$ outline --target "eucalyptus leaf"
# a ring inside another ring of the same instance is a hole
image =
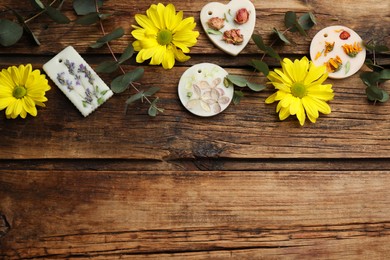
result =
[[[369,87],[376,87],[377,83],[379,82],[381,78],[380,73],[376,72],[364,72],[360,74],[360,77],[364,84]]]
[[[96,7],[95,0],[74,0],[73,3],[73,7],[77,15],[85,15],[94,12],[96,12]],[[103,4],[103,0],[97,0],[98,7],[101,7]]]
[[[247,85],[252,91],[258,92],[263,90],[267,87],[266,86],[256,83],[248,82]]]
[[[279,31],[275,28],[273,28],[273,32],[275,32],[279,38],[281,40],[287,44],[291,44],[291,43],[282,32]]]
[[[386,69],[382,70],[379,74],[380,74],[380,79],[383,80],[390,80],[390,69]]]
[[[374,51],[378,53],[381,53],[390,51],[390,50],[387,46],[383,45],[369,44],[365,43],[364,45],[366,49],[370,51]]]
[[[304,30],[308,30],[312,28],[316,23],[316,20],[313,14],[311,13],[306,13],[299,17],[298,22]]]
[[[126,104],[128,105],[138,100],[142,99],[144,95],[143,91],[141,91],[131,96],[126,100]]]
[[[365,64],[367,66],[372,70],[378,72],[382,71],[385,68],[381,66],[377,64],[376,64],[370,59],[366,59]]]
[[[161,89],[158,87],[150,87],[146,92],[145,90],[144,95],[148,97],[153,95],[159,91]]]
[[[234,90],[233,98],[232,100],[235,105],[239,104],[241,100],[244,96],[244,93],[240,90],[238,91],[237,89],[235,92]]]
[[[90,47],[95,48],[99,48],[101,47],[107,43],[111,41],[119,38],[123,36],[124,34],[124,30],[121,26],[110,33],[98,39],[94,44],[90,45]]]
[[[260,50],[265,51],[266,51],[266,45],[265,45],[261,36],[262,35],[254,34],[252,35],[252,39]]]
[[[118,60],[118,63],[121,64],[132,57],[134,53],[134,49],[131,43],[130,43],[125,50]]]
[[[389,94],[385,91],[377,87],[367,87],[366,90],[367,97],[370,101],[374,101],[385,102],[389,99]]]
[[[48,6],[45,8],[46,12],[51,19],[60,24],[66,24],[70,23],[70,19],[58,10],[55,8],[51,6]]]
[[[144,69],[142,68],[136,68],[136,69],[123,75],[119,76],[112,81],[111,84],[111,88],[114,93],[120,93],[124,91],[128,88],[129,84],[142,78],[142,77],[144,73]]]
[[[10,46],[14,44],[19,41],[23,34],[23,27],[16,23],[11,21],[7,20],[0,19],[0,45],[5,46]]]
[[[38,10],[43,10],[45,9],[45,5],[39,0],[30,0],[30,2],[32,6],[33,7]]]
[[[253,60],[252,59],[251,64],[257,71],[262,72],[266,77],[269,73],[269,66],[264,62],[260,60]]]
[[[270,46],[266,46],[266,50],[265,52],[270,56],[278,60],[281,60],[281,58],[277,52],[271,47]]]
[[[77,24],[86,25],[90,25],[95,23],[99,21],[100,19],[99,13],[93,12],[86,15],[82,16],[77,19],[76,19],[75,23]]]
[[[148,110],[148,115],[154,117],[159,113],[157,112],[162,112],[163,110],[158,108],[157,105],[157,103],[159,99],[158,97],[155,99],[154,99],[150,106]]]
[[[287,29],[292,32],[296,31],[296,29],[295,25],[297,22],[297,17],[296,13],[292,11],[289,11],[285,13],[284,22]]]
[[[243,87],[247,86],[248,81],[244,78],[240,76],[228,74],[226,77],[230,82],[239,87]]]
[[[111,73],[118,69],[119,67],[119,66],[118,62],[112,61],[105,61],[97,66],[95,70],[99,73]]]

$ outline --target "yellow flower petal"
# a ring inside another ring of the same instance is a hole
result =
[[[181,62],[186,61],[190,58],[183,53],[190,53],[190,47],[194,46],[197,42],[197,37],[199,36],[199,32],[192,30],[197,26],[193,17],[183,19],[183,12],[176,12],[175,6],[171,3],[166,6],[160,3],[158,4],[152,4],[146,12],[146,15],[136,14],[135,19],[139,26],[133,25],[132,35],[137,41],[133,42],[134,51],[138,51],[136,60],[139,64],[151,58],[150,65],[157,65],[162,64],[163,68],[168,69],[173,68],[176,59]]]
[[[293,62],[286,58],[281,63],[283,69],[276,69],[268,74],[268,78],[277,91],[266,99],[267,104],[280,100],[276,108],[276,112],[279,113],[279,118],[282,120],[286,118],[290,115],[295,115],[299,121],[300,125],[304,125],[307,116],[311,122],[315,123],[319,116],[319,112],[325,114],[329,114],[331,111],[330,106],[325,102],[333,99],[334,95],[331,83],[329,84],[321,85],[327,78],[327,74],[324,66],[317,67],[305,57],[300,60],[296,60]]]
[[[45,75],[41,74],[39,70],[32,70],[31,64],[26,64],[28,65],[12,66],[7,69],[0,72],[0,110],[5,109],[6,118],[16,118],[19,116],[24,119],[29,114],[36,117],[37,113],[36,105],[44,106],[43,102],[47,101],[45,94],[46,91],[51,90]],[[14,96],[14,88],[25,88],[25,93],[18,91],[18,95]]]

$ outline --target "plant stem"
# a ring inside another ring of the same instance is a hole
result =
[[[109,42],[106,42],[106,46],[107,46],[115,62],[118,62],[118,60],[114,53],[112,48]],[[103,23],[101,19],[99,19],[99,22],[100,26],[103,36],[107,35],[106,34],[105,29]],[[139,94],[140,91],[135,85],[134,83],[130,83],[130,84],[134,90],[135,89]],[[95,0],[95,8],[97,13],[99,13],[99,7],[97,1],[98,0]],[[126,73],[122,66],[120,65],[119,64],[119,68],[123,74],[127,74]],[[144,99],[151,105],[152,105],[152,102],[145,96],[143,96]],[[160,110],[156,107],[156,109]]]
[[[24,23],[27,23],[33,20],[41,15],[46,12],[45,8],[44,10],[41,10],[40,12],[25,20]],[[48,5],[51,6],[58,0],[54,0]]]

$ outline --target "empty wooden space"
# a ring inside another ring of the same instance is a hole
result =
[[[201,8],[210,1],[171,1],[178,10],[183,10],[185,17],[194,16],[200,34],[197,44],[191,48],[191,59],[184,63],[177,62],[173,69],[165,70],[160,66],[136,63],[134,58],[124,64],[125,71],[143,66],[145,74],[140,82],[142,87],[159,87],[160,106],[166,111],[154,118],[147,115],[148,104],[134,103],[124,113],[125,101],[134,92],[128,91],[115,95],[85,119],[60,90],[50,81],[51,89],[47,94],[46,108],[39,108],[37,117],[29,116],[25,119],[6,119],[4,111],[0,112],[0,259],[116,259],[120,258],[185,259],[387,259],[390,252],[390,103],[374,104],[366,99],[365,88],[358,73],[347,79],[326,81],[334,85],[335,99],[329,102],[333,113],[321,116],[315,124],[308,122],[302,127],[294,117],[279,122],[274,106],[263,102],[273,91],[270,87],[258,93],[248,91],[239,105],[230,105],[223,113],[211,118],[203,118],[192,115],[182,106],[177,93],[178,82],[185,70],[195,64],[206,62],[218,64],[232,74],[244,76],[264,85],[268,79],[255,73],[248,64],[252,58],[261,59],[262,53],[252,40],[237,58],[227,55],[212,44],[201,27],[199,15]],[[293,0],[267,1],[253,0],[256,10],[255,33],[261,34],[268,44],[272,39],[272,28],[283,28],[284,12],[294,11],[300,14],[312,11],[319,23],[311,29],[308,36],[291,35],[297,45],[279,45],[275,48],[282,57],[297,58],[308,56],[311,39],[322,28],[333,25],[344,25],[353,29],[365,40],[375,38],[390,47],[390,2],[369,0],[345,1]],[[102,36],[99,26],[57,25],[44,15],[29,24],[40,40],[42,45],[36,46],[26,35],[13,47],[0,47],[0,70],[9,66],[29,63],[39,69],[58,52],[69,45],[73,46],[93,68],[103,61],[111,59],[108,48],[93,49],[88,46]],[[107,32],[121,25],[127,34],[120,39],[112,42],[113,51],[119,55],[134,38],[130,34],[135,14],[145,12],[154,1],[106,0],[101,10],[114,15],[105,21]],[[29,3],[3,0],[0,7],[0,19],[13,17],[6,7],[11,7],[27,17],[33,13]],[[65,1],[63,9],[70,19],[76,18],[70,1]],[[390,68],[390,55],[382,55],[377,58],[385,68]],[[100,75],[108,84],[115,77],[114,73]],[[272,68],[280,66],[275,59],[265,58]]]

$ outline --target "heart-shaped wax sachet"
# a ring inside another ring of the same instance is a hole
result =
[[[254,6],[250,0],[232,0],[230,3],[226,4],[215,2],[208,3],[201,9],[200,18],[202,26],[209,38],[218,48],[231,55],[236,56],[243,50],[248,43],[253,33],[256,20],[256,12]]]

